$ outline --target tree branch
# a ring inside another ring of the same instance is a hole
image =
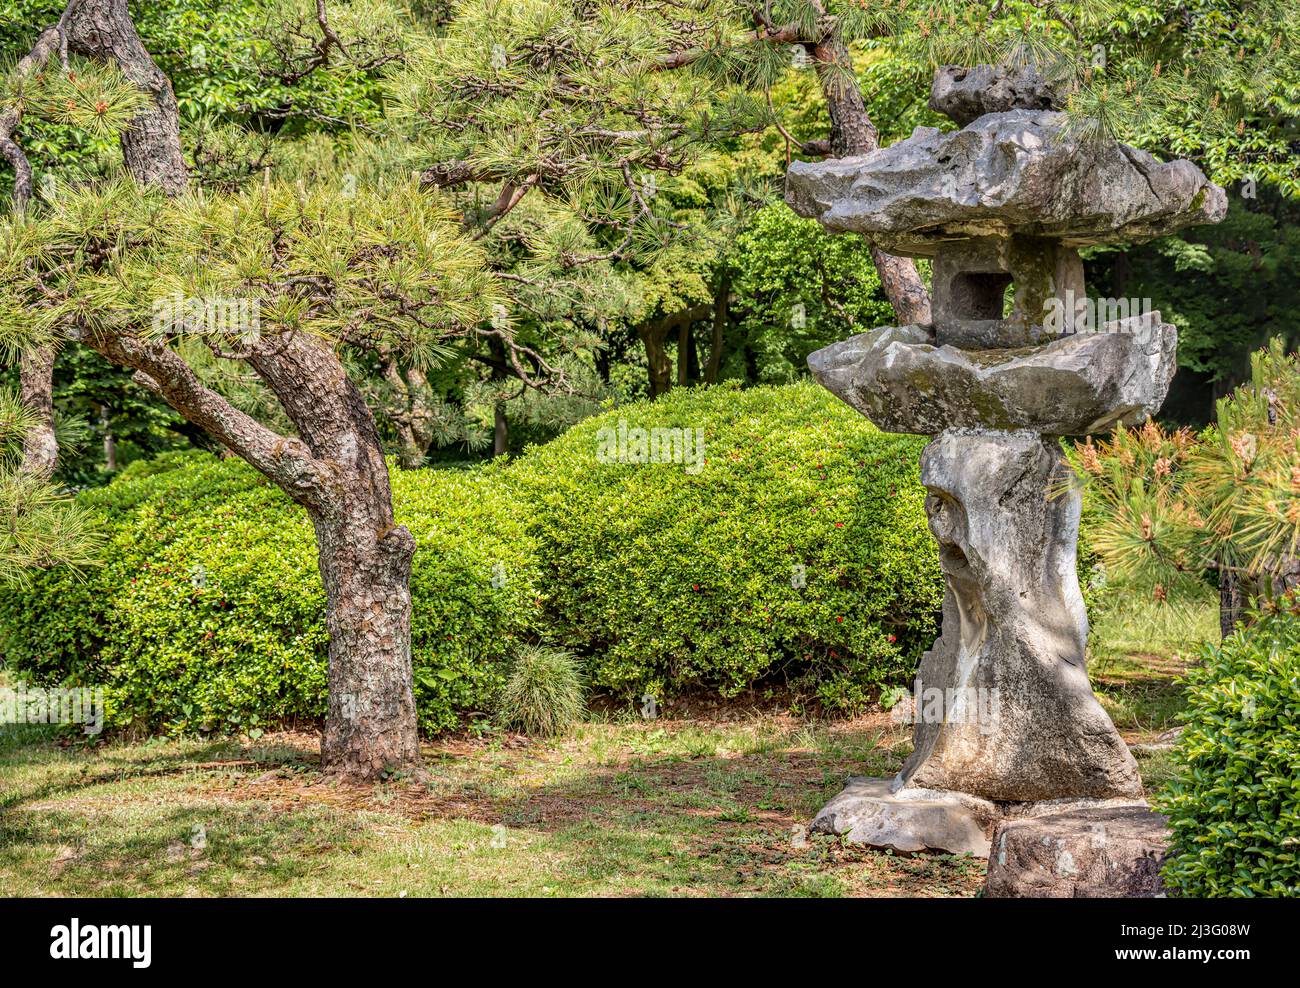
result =
[[[280,435],[233,406],[228,400],[203,384],[194,371],[179,355],[162,343],[144,341],[134,336],[92,335],[86,339],[87,345],[111,361],[136,371],[136,381],[157,395],[188,420],[197,425],[247,461],[304,506],[320,507],[338,487],[335,472],[329,465],[315,458],[300,439]]]

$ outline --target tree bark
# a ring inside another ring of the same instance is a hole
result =
[[[385,473],[384,491],[355,477],[342,486],[349,494],[342,512],[309,511],[317,537],[320,571],[326,592],[329,641],[328,712],[321,750],[323,770],[363,780],[380,779],[386,772],[418,770],[420,764],[411,657],[411,564],[416,542],[405,526],[394,526]],[[375,452],[383,459],[376,438]]]
[[[57,464],[58,450],[54,427],[53,390],[53,370],[55,359],[54,344],[46,344],[25,352],[20,359],[20,400],[34,418],[33,426],[23,437],[20,469],[26,473],[46,479],[53,476]]]
[[[715,297],[711,334],[709,357],[703,373],[703,379],[708,385],[716,384],[720,371],[725,330],[729,320],[730,304],[730,277],[724,274],[721,278]]]
[[[494,432],[493,453],[494,457],[506,455],[509,451],[509,429],[504,402],[498,400],[494,406]]]
[[[690,350],[693,345],[693,340],[690,323],[683,323],[678,329],[677,354],[677,386],[682,387],[689,386],[691,365]]]
[[[1244,602],[1242,588],[1235,572],[1225,566],[1219,572],[1220,620],[1221,637],[1226,638],[1232,634],[1244,613]]]
[[[648,380],[651,400],[668,392],[672,386],[672,366],[664,343],[667,332],[654,325],[638,327],[645,347],[648,366]]]
[[[637,332],[645,347],[647,359],[650,394],[652,399],[668,392],[673,385],[673,363],[668,354],[666,343],[669,333],[691,325],[694,321],[708,317],[712,310],[712,303],[701,303],[637,324]]]
[[[394,393],[398,407],[384,411],[397,433],[399,445],[398,461],[404,469],[415,469],[423,465],[433,436],[432,416],[427,403],[427,380],[419,368],[409,367],[404,372],[391,350],[386,349],[380,352],[381,374]]]
[[[100,406],[100,423],[103,433],[103,447],[106,472],[115,472],[117,468],[117,458],[115,437],[112,428],[112,422],[107,406]]]
[[[250,355],[249,364],[276,394],[315,460],[330,467],[329,482],[303,499],[317,535],[320,570],[326,593],[329,640],[329,707],[322,744],[322,766],[326,771],[362,779],[375,779],[390,771],[418,770],[420,762],[411,657],[411,562],[416,543],[407,527],[395,525],[388,471],[374,417],[334,351],[320,341],[296,334],[263,341]]]
[[[812,57],[831,120],[830,156],[834,158],[865,154],[880,149],[878,132],[870,120],[863,97],[854,79],[851,56],[832,20],[829,29],[812,48]],[[900,325],[931,323],[932,319],[929,294],[912,260],[891,255],[871,244],[870,252],[878,272],[882,288],[894,309]]]
[[[53,372],[55,348],[51,342],[21,355],[19,368],[21,401],[34,417],[31,431],[24,435],[19,468],[22,472],[47,479],[53,476],[57,464],[58,450],[55,436],[53,410]],[[22,104],[16,101],[0,110],[0,152],[14,169],[13,210],[20,215],[24,213],[32,195],[32,171],[29,161],[13,135],[21,120]],[[43,31],[29,53],[18,61],[13,74],[16,78],[26,79],[42,71],[59,49],[63,25],[69,13],[66,9],[58,24]]]
[[[151,105],[142,110],[122,134],[120,141],[127,169],[138,182],[159,188],[171,196],[188,188],[189,178],[179,139],[179,109],[170,81],[154,62],[139,36],[131,19],[126,0],[74,0],[66,16],[65,28],[70,50],[98,60],[114,60],[125,77],[152,96]]]
[[[497,398],[493,404],[493,457],[509,454],[509,427],[504,400]],[[498,338],[489,338],[489,347],[495,363],[490,376],[491,381],[500,383],[507,379],[507,354],[504,342]]]

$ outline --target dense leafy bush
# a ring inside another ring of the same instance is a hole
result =
[[[683,392],[602,414],[504,467],[394,472],[395,513],[415,534],[413,650],[421,727],[430,732],[452,726],[467,711],[490,709],[517,645],[543,637],[580,655],[595,687],[624,696],[705,688],[728,694],[782,677],[827,706],[848,710],[870,699],[884,679],[904,676],[933,637],[941,586],[917,477],[918,439],[884,435],[815,385]],[[103,565],[79,578],[63,571],[41,574],[30,593],[0,593],[0,653],[18,673],[40,681],[107,685],[111,725],[176,731],[246,729],[277,722],[318,719],[324,712],[327,643],[313,532],[304,513],[244,463],[200,454],[171,455],[130,465],[112,485],[80,496],[103,520],[109,536]],[[596,438],[622,421],[638,426],[700,428],[704,445],[698,473],[682,464],[599,462]]]
[[[1300,617],[1284,615],[1265,617],[1225,639],[1219,647],[1207,647],[1203,663],[1188,676],[1188,723],[1176,750],[1178,773],[1158,801],[1172,828],[1174,853],[1163,871],[1167,882],[1186,896],[1294,896],[1300,888],[1300,702]]]
[[[854,333],[894,322],[894,312],[883,291],[866,240],[829,233],[817,221],[799,217],[782,201],[758,211],[731,247],[727,259],[735,323],[728,329],[721,377],[775,384],[788,383],[806,377],[806,357],[813,351]]]
[[[101,512],[110,537],[102,565],[79,579],[64,571],[42,574],[30,594],[0,594],[0,651],[10,666],[37,681],[106,685],[110,725],[166,730],[233,729],[323,716],[326,682],[325,599],[315,561],[314,535],[304,513],[241,461],[191,454],[132,464],[112,486],[82,495],[81,501]],[[453,726],[461,712],[485,707],[501,680],[501,664],[535,613],[530,543],[512,503],[491,487],[487,472],[427,471],[416,474],[394,473],[395,510],[420,543],[413,566],[413,658],[421,727],[430,732]]]
[[[627,696],[705,686],[729,695],[779,674],[812,688],[823,704],[849,709],[866,701],[885,678],[905,674],[932,639],[942,591],[934,544],[928,532],[917,470],[921,439],[883,434],[820,387],[806,382],[786,387],[672,392],[653,403],[636,403],[585,421],[551,444],[532,450],[508,470],[507,479],[530,509],[544,571],[543,590],[551,637],[589,658],[593,685]],[[628,427],[702,429],[704,457],[698,473],[680,463],[600,462],[600,445],[622,421]]]

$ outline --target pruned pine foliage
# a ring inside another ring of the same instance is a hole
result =
[[[701,71],[725,72],[751,86],[768,87],[792,64],[792,47],[773,38],[812,42],[833,27],[844,41],[882,47],[915,68],[917,90],[924,91],[938,65],[1033,65],[1065,92],[1074,130],[1082,140],[1118,139],[1200,161],[1215,180],[1225,184],[1248,175],[1282,185],[1289,194],[1300,194],[1295,147],[1285,124],[1300,108],[1300,5],[1294,0],[981,0],[879,0],[732,0],[703,6],[715,26],[677,47],[698,47],[703,54],[695,63]],[[819,68],[853,82],[852,66],[836,64]]]
[[[73,58],[66,69],[53,62],[46,70],[25,77],[13,71],[11,66],[0,86],[0,107],[17,104],[22,113],[73,127],[94,138],[115,138],[149,102],[150,97],[127,80],[115,66]]]
[[[1120,430],[1109,440],[1079,446],[1076,457],[1098,509],[1092,527],[1094,547],[1115,575],[1165,587],[1184,574],[1225,567],[1255,582],[1266,598],[1285,590],[1300,551],[1300,358],[1275,342],[1252,358],[1252,380],[1218,403],[1218,426],[1198,436],[1184,429],[1170,432],[1150,422],[1136,430]]]
[[[129,332],[174,342],[199,340],[214,354],[238,359],[241,347],[256,339],[299,330],[348,346],[391,346],[417,361],[433,362],[445,353],[450,339],[471,334],[505,298],[485,267],[481,249],[467,239],[445,206],[409,181],[345,194],[329,186],[270,183],[228,197],[199,192],[170,201],[124,180],[100,187],[63,190],[40,219],[0,223],[0,239],[23,237],[32,247],[34,260],[0,288],[0,310],[24,308],[47,336],[57,327],[72,335]]]
[[[0,584],[26,585],[34,570],[55,565],[67,565],[76,568],[92,564],[100,540],[84,511],[74,505],[66,494],[41,478],[18,469],[17,446],[23,434],[34,425],[31,414],[12,391],[0,388]]]
[[[513,273],[532,304],[545,307],[556,291],[571,305],[595,296],[620,261],[647,267],[687,233],[667,195],[676,177],[721,137],[762,126],[762,103],[754,93],[711,70],[663,71],[665,58],[698,37],[728,29],[716,5],[640,4],[473,0],[459,5],[445,33],[423,39],[392,80],[393,119],[411,139],[411,157],[420,162],[427,182],[453,189],[469,224],[481,235],[499,222],[504,225],[492,235],[494,264]],[[615,298],[621,291],[616,274],[612,288]]]

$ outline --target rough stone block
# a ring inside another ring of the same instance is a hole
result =
[[[984,895],[988,897],[1112,898],[1121,897],[1158,897],[1165,893],[1158,873],[1165,857],[1168,833],[1164,817],[1146,807],[1085,808],[1026,819],[1007,819],[994,832]]]

